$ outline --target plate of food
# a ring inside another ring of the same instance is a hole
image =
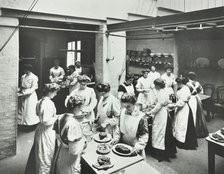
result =
[[[96,149],[97,153],[102,154],[106,154],[110,153],[111,149],[110,145],[109,144],[101,143],[103,144],[99,144],[97,147],[97,151]]]
[[[110,141],[111,141],[112,137],[111,134],[109,134],[105,132],[101,132],[99,133],[94,136],[94,140],[99,143],[106,143]]]
[[[119,144],[114,145],[112,149],[113,152],[119,155],[124,156],[130,156],[132,152],[132,149],[134,149],[130,146],[126,144],[121,143],[117,143]]]
[[[215,133],[209,134],[209,136],[211,139],[220,143],[224,143],[224,136],[220,133],[222,132],[217,132]]]
[[[114,166],[114,164],[112,164],[110,158],[106,156],[102,155],[97,158],[97,162],[94,164],[92,164],[93,167],[99,170],[106,170]]]

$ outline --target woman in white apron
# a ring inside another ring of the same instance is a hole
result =
[[[171,94],[175,94],[176,96],[177,86],[175,79],[175,75],[171,72],[173,71],[173,67],[170,65],[166,65],[165,68],[166,72],[165,73],[161,75],[161,77],[165,82],[168,94],[170,95]]]
[[[208,131],[205,119],[203,112],[202,105],[202,103],[198,95],[199,94],[203,94],[203,89],[199,82],[195,81],[196,74],[193,72],[189,72],[188,75],[189,83],[188,81],[187,85],[190,89],[191,93],[191,97],[189,101],[189,104],[192,110],[193,118],[194,118],[194,122],[196,129],[196,133],[198,138],[203,138],[207,137],[208,133]]]
[[[120,136],[119,132],[119,128],[118,124],[120,115],[121,108],[120,101],[110,93],[110,85],[107,83],[100,83],[96,85],[96,89],[101,97],[98,104],[97,111],[97,115],[96,119],[98,124],[101,128],[101,129],[106,131],[107,133],[111,134],[113,139],[113,143],[115,143],[119,141]]]
[[[75,66],[73,65],[71,65],[67,68],[69,68],[70,76],[69,74],[66,78],[68,83],[69,89],[69,94],[79,86],[78,79],[79,74],[75,71]]]
[[[177,156],[175,154],[176,152],[175,140],[172,134],[172,132],[171,119],[167,108],[169,103],[172,103],[169,99],[169,95],[165,87],[165,82],[161,79],[159,78],[154,81],[156,92],[156,104],[154,108],[148,113],[146,113],[150,115],[153,117],[152,132],[152,138],[153,156],[158,159],[159,162],[165,160],[169,161],[169,158],[172,158]]]
[[[156,98],[156,92],[155,88],[154,81],[155,80],[159,78],[160,78],[160,74],[156,71],[156,69],[155,65],[151,65],[151,70],[148,74],[148,79],[150,83],[150,87],[152,91],[152,93],[151,97],[153,102],[155,102]]]
[[[120,100],[122,95],[125,93],[129,93],[130,94],[135,95],[135,92],[134,87],[132,83],[133,79],[130,75],[126,75],[126,80],[123,84],[119,85],[118,92],[118,99]]]
[[[122,95],[121,100],[122,104],[124,108],[121,112],[120,121],[120,131],[121,135],[120,142],[127,144],[133,147],[133,151],[132,153],[133,155],[138,154],[142,155],[144,159],[145,157],[145,148],[147,144],[148,140],[148,123],[144,113],[138,110],[135,105],[136,103],[136,97],[130,94],[126,93]]]
[[[44,93],[44,95],[40,101],[38,101],[36,108],[36,112],[40,119],[40,122],[37,127],[35,132],[34,143],[34,144],[31,150],[26,169],[26,174],[34,173],[35,174],[49,174],[50,172],[51,165],[53,161],[53,158],[55,150],[55,143],[56,137],[55,132],[52,128],[55,121],[57,119],[56,114],[56,109],[54,103],[50,100],[53,98],[57,95],[57,90],[58,92],[59,86],[56,84],[45,84]],[[32,162],[34,159],[35,167],[32,167]]]
[[[139,108],[141,111],[145,109],[153,103],[153,98],[152,100],[151,95],[152,91],[150,87],[150,83],[148,79],[148,73],[149,71],[147,70],[143,70],[142,73],[142,77],[139,78],[136,85],[136,89],[139,93],[137,100],[137,104],[138,104],[140,108]]]
[[[38,77],[32,73],[32,65],[28,64],[29,65],[24,65],[24,70],[25,74],[21,77],[21,86],[19,94],[19,99],[18,118],[18,124],[21,125],[34,125],[38,123],[39,123],[39,118],[36,114],[36,105],[38,100],[37,97],[35,90],[38,89]]]
[[[80,115],[81,111],[81,107],[84,102],[84,98],[79,96],[80,95],[75,95],[74,97],[70,97],[68,100],[67,105],[67,112],[60,117],[55,123],[54,125],[54,129],[56,132],[58,141],[60,142],[60,145],[56,153],[51,172],[53,174],[80,174],[81,172],[81,168],[80,163],[81,159],[81,155],[86,147],[86,139],[84,135],[83,136],[82,128],[81,124],[75,119],[75,115]]]
[[[194,124],[193,117],[191,109],[189,105],[189,102],[191,95],[190,89],[186,86],[187,80],[187,79],[181,76],[180,77],[176,79],[177,84],[178,84],[177,98],[177,102],[178,103],[174,104],[176,108],[176,112],[174,117],[173,128],[173,134],[176,140],[177,146],[178,147],[184,149],[196,149],[198,146],[197,141],[196,132]]]
[[[78,77],[79,87],[77,89],[73,90],[69,96],[68,95],[65,101],[65,106],[66,106],[68,98],[71,96],[75,96],[77,94],[81,95],[84,99],[84,102],[81,107],[82,112],[86,113],[87,116],[85,117],[91,122],[93,122],[95,120],[95,116],[94,111],[93,111],[97,104],[97,101],[95,92],[93,88],[87,87],[87,83],[89,83],[91,81],[89,77],[85,75],[81,75]]]

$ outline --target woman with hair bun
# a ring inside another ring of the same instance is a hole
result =
[[[113,144],[114,143],[118,142],[120,136],[119,133],[119,129],[118,125],[120,114],[120,101],[115,97],[111,94],[110,89],[110,85],[107,83],[100,83],[96,85],[96,89],[101,97],[98,104],[97,111],[97,115],[96,119],[98,124],[99,124],[101,131],[105,131],[104,130],[108,133],[112,135],[113,140]]]
[[[23,66],[24,72],[25,73],[21,78],[21,85],[19,93],[19,98],[18,117],[18,124],[21,125],[36,125],[38,122],[39,124],[39,119],[36,114],[35,110],[38,99],[37,98],[36,89],[38,89],[38,78],[34,73],[33,75],[32,70],[33,68],[31,64],[26,64]]]
[[[154,107],[151,111],[147,113],[149,116],[153,117],[152,132],[152,138],[153,156],[158,159],[159,162],[165,160],[169,161],[169,158],[175,157],[176,150],[175,143],[172,133],[171,119],[167,108],[169,103],[172,103],[169,99],[169,93],[168,93],[166,88],[165,87],[165,83],[161,78],[157,78],[154,82],[156,93],[156,103]]]
[[[40,118],[40,122],[37,127],[35,132],[34,143],[29,158],[26,170],[26,173],[47,174],[51,173],[50,172],[51,165],[53,161],[53,159],[55,148],[55,143],[56,137],[55,132],[52,128],[55,121],[57,119],[56,114],[56,109],[54,104],[52,100],[51,99],[55,97],[57,94],[58,89],[59,91],[59,85],[55,84],[51,83],[53,84],[45,84],[43,91],[44,96],[43,96],[41,100],[39,100],[36,106],[36,115]],[[31,167],[31,163],[34,159],[35,163],[35,167]],[[31,168],[33,172],[30,171]]]
[[[79,174],[81,171],[80,160],[81,162],[81,155],[86,147],[86,139],[84,135],[83,134],[82,127],[79,121],[77,121],[76,116],[83,114],[81,110],[82,106],[85,102],[83,97],[81,95],[77,94],[76,95],[69,97],[67,101],[67,112],[60,117],[55,123],[53,128],[56,132],[58,141],[60,142],[60,145],[56,153],[53,165],[52,166],[52,174]]]
[[[189,102],[191,95],[190,89],[186,86],[187,81],[188,82],[187,78],[181,76],[176,79],[176,81],[178,86],[177,97],[177,101],[174,105],[176,108],[173,125],[173,134],[175,138],[177,143],[177,147],[184,149],[196,149],[198,146],[197,140],[192,111],[189,105]]]
[[[82,75],[78,76],[79,87],[78,88],[73,90],[69,96],[68,95],[65,101],[65,107],[67,104],[68,98],[72,97],[70,96],[75,96],[77,94],[81,95],[84,99],[84,102],[81,107],[82,112],[86,114],[86,118],[90,121],[93,122],[95,120],[95,116],[94,111],[93,111],[97,104],[96,94],[95,93],[93,88],[87,87],[87,83],[89,83],[91,81],[89,77],[86,75]]]
[[[195,72],[188,72],[188,78],[189,82],[187,84],[191,92],[191,97],[189,101],[189,104],[192,110],[193,118],[194,118],[194,122],[196,129],[197,137],[199,138],[203,138],[207,136],[208,135],[208,131],[205,119],[203,112],[202,105],[202,103],[198,95],[199,94],[203,94],[203,89],[199,82],[195,80],[196,76]]]
[[[141,155],[145,158],[145,148],[147,144],[148,140],[148,123],[144,113],[140,111],[139,110],[136,106],[136,99],[134,95],[126,93],[124,93],[121,98],[121,103],[124,108],[121,112],[120,121],[120,142],[127,144],[133,147],[132,155],[140,154]]]

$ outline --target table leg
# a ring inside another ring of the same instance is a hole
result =
[[[208,173],[211,174],[215,174],[215,155],[214,150],[211,143],[208,142]]]

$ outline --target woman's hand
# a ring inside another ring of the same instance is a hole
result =
[[[133,148],[130,156],[137,156],[138,152],[139,151],[135,148]]]

